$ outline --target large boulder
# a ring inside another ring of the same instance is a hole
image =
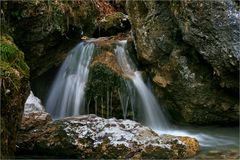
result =
[[[234,3],[230,0],[224,1],[216,1],[212,2],[208,1],[156,1],[152,0],[148,1],[128,1],[127,2],[127,10],[132,28],[134,41],[139,59],[146,67],[146,71],[150,72],[152,79],[155,84],[155,94],[166,102],[166,109],[168,109],[174,118],[179,121],[198,124],[218,124],[233,125],[238,123],[239,115],[238,93],[239,85],[239,61],[240,57],[239,48],[239,36],[240,31],[239,27],[240,19],[239,14]]]
[[[4,33],[1,33],[0,42],[0,76],[1,98],[1,155],[0,153],[1,159],[10,158],[14,155],[16,143],[17,131],[19,129],[25,101],[29,93],[30,88],[29,83],[29,69],[27,65],[24,61],[24,53],[20,50],[18,48],[14,43],[12,38],[8,35]]]
[[[69,156],[73,158],[95,158],[99,159],[102,158],[114,159],[119,158],[156,158],[186,158],[194,156],[199,150],[199,145],[196,139],[187,137],[178,137],[167,135],[160,136],[147,127],[145,127],[138,123],[130,120],[118,120],[114,118],[108,119],[101,118],[94,115],[85,115],[81,116],[69,117],[55,121],[44,126],[39,127],[27,132],[21,132],[18,137],[18,149],[19,153],[28,153],[42,155]]]

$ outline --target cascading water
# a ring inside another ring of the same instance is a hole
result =
[[[60,118],[72,115],[79,115],[80,113],[84,113],[84,107],[80,107],[84,102],[84,90],[88,79],[89,69],[88,67],[92,57],[94,50],[94,44],[90,42],[82,42],[75,47],[75,48],[70,51],[70,53],[64,62],[59,71],[51,90],[47,100],[47,104],[46,104],[48,112],[50,112],[54,118]]]
[[[139,71],[137,71],[135,66],[131,59],[127,54],[127,50],[125,49],[126,45],[126,41],[120,41],[115,50],[118,62],[122,69],[125,75],[130,78],[133,83],[133,84],[136,89],[138,96],[139,94],[139,99],[141,102],[138,107],[142,106],[141,107],[141,108],[144,113],[144,123],[150,127],[152,128],[159,129],[159,128],[165,130],[169,128],[169,124],[158,103],[154,96],[150,90],[146,85],[143,80]],[[127,87],[131,89],[134,87]],[[130,85],[129,82],[128,85]]]
[[[131,110],[133,113],[132,118],[141,121],[141,117],[137,117],[134,113],[136,107],[142,113],[143,119],[143,123],[150,127],[160,134],[169,134],[189,136],[197,138],[202,146],[208,147],[215,146],[235,145],[239,145],[234,138],[212,135],[212,133],[201,133],[203,130],[187,131],[176,127],[175,129],[168,127],[170,126],[155,98],[148,87],[145,84],[139,71],[138,72],[135,65],[132,61],[126,49],[126,41],[118,41],[115,50],[115,52],[119,65],[123,71],[125,76],[131,80],[125,80],[124,83],[123,89],[119,91],[119,97],[121,104],[123,114],[123,118],[127,118],[128,107],[131,106]],[[73,115],[85,114],[89,113],[89,103],[87,104],[87,111],[85,111],[84,92],[85,87],[88,80],[89,68],[88,68],[94,52],[95,44],[90,41],[86,42],[83,42],[77,45],[70,53],[62,65],[48,97],[46,106],[48,112],[50,112],[54,118],[60,118]],[[112,91],[107,91],[107,118],[112,111]],[[97,99],[95,96],[95,115],[97,112]],[[103,105],[103,100],[101,97],[101,105]]]

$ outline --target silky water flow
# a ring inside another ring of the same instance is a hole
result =
[[[48,97],[46,106],[48,111],[52,114],[53,118],[62,118],[68,116],[75,115],[84,114],[84,107],[80,107],[84,104],[84,90],[88,79],[89,71],[89,64],[93,55],[94,49],[94,43],[90,42],[82,42],[78,45],[73,49],[72,49],[62,65],[59,71],[52,87],[50,93]]]

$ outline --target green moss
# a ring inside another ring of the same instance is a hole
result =
[[[9,73],[13,71],[14,69],[18,71],[21,76],[28,78],[29,76],[29,68],[25,62],[24,61],[24,53],[18,49],[16,45],[14,44],[12,39],[10,36],[6,35],[2,35],[0,41],[1,42],[0,47],[0,52],[1,70],[1,77],[4,76],[13,75]],[[9,71],[8,73],[7,69],[9,69]],[[12,69],[9,68],[13,67],[12,68]],[[14,71],[15,73],[17,72],[15,71]],[[4,72],[5,71],[7,72]]]
[[[115,90],[116,88],[120,88],[120,85],[123,80],[123,79],[110,69],[104,65],[102,64],[95,64],[90,73],[89,83],[88,83],[86,91],[87,95],[87,97],[92,97],[105,95],[107,90],[108,91],[111,90]]]
[[[0,60],[3,61],[7,62],[12,63],[17,59],[22,59],[22,57],[17,57],[22,55],[23,54],[19,54],[18,49],[14,46],[11,44],[0,44],[0,49],[1,53]]]
[[[28,78],[29,76],[29,68],[25,62],[24,61],[24,53],[18,49],[16,45],[13,43],[13,39],[9,36],[5,34],[3,34],[0,39],[1,44],[0,45],[0,76],[2,80],[3,84],[3,87],[12,86],[13,86],[14,90],[17,91],[20,89],[20,82],[21,78]],[[7,83],[8,81],[8,85]]]
[[[0,61],[0,76],[3,81],[3,88],[4,86],[3,90],[6,86],[5,85],[5,81],[6,81],[10,82],[10,86],[12,84],[14,88],[14,90],[19,90],[20,82],[19,72],[16,69],[12,68],[10,64],[6,62],[2,61]]]

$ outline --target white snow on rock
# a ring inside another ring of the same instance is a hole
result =
[[[27,99],[25,103],[24,110],[24,114],[30,113],[33,112],[45,112],[45,110],[42,104],[40,99],[37,97],[36,98],[31,90],[30,93],[30,94]]]

